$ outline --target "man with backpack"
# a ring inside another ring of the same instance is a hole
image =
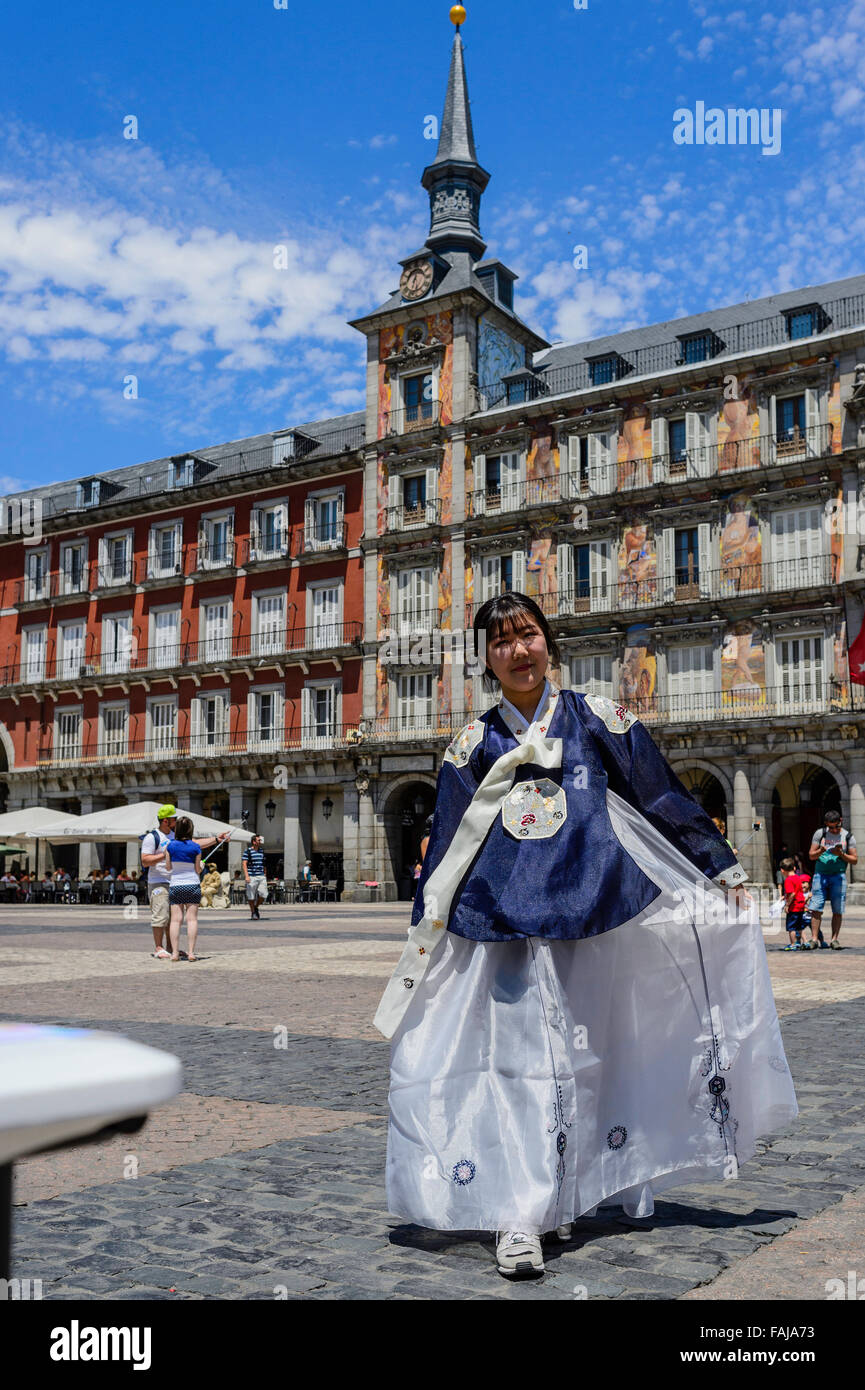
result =
[[[847,864],[856,864],[858,860],[855,840],[852,834],[842,827],[842,818],[839,811],[829,809],[824,814],[824,826],[815,832],[809,850],[809,859],[815,862],[810,905],[812,940],[806,944],[808,949],[818,949],[822,912],[828,897],[832,908],[831,949],[840,949],[839,937],[846,896],[847,879],[846,872]]]
[[[165,803],[157,812],[158,827],[143,836],[141,846],[141,863],[147,874],[152,927],[155,949],[151,954],[158,959],[170,959],[170,952],[167,948],[169,940],[169,895],[170,871],[165,867],[164,856],[165,848],[174,837],[174,829],[178,815],[176,807],[170,803]],[[224,832],[218,836],[199,838],[198,843],[202,849],[210,847],[230,837],[230,832]]]

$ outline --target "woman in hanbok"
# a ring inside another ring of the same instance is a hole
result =
[[[386,1181],[388,1210],[404,1219],[432,1229],[496,1231],[497,1269],[506,1276],[535,1275],[543,1271],[542,1234],[568,1239],[572,1221],[618,1203],[632,1217],[650,1217],[657,1193],[684,1183],[733,1180],[760,1137],[788,1126],[799,1112],[780,1034],[756,907],[742,886],[747,876],[710,818],[678,780],[638,718],[605,696],[559,689],[546,673],[561,658],[545,618],[531,598],[510,592],[483,603],[473,625],[489,680],[499,680],[500,702],[468,723],[448,746],[438,780],[436,807],[405,949],[377,1010],[375,1025],[392,1041]]]

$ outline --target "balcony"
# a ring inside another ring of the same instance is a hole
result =
[[[792,716],[812,715],[817,716],[849,712],[865,712],[865,691],[860,687],[843,688],[840,683],[824,681],[817,677],[810,681],[802,678],[797,671],[780,685],[763,689],[753,686],[741,690],[696,692],[685,694],[658,694],[624,701],[626,707],[644,723],[653,726],[681,723],[711,723],[737,720],[772,719],[788,720]]]
[[[382,423],[382,438],[418,433],[438,426],[441,418],[441,399],[418,402],[418,404],[386,411]]]
[[[289,556],[288,536],[278,532],[273,534],[247,538],[240,544],[239,555],[239,563],[241,567],[262,566],[272,567],[287,561]]]
[[[441,615],[438,607],[418,608],[407,611],[382,611],[379,615],[379,639],[384,631],[388,630],[395,633],[400,637],[429,633],[440,629]]]
[[[232,539],[214,542],[206,541],[188,547],[187,573],[196,576],[224,573],[236,569],[237,545]]]
[[[20,665],[0,668],[0,680],[5,688],[39,687],[48,683],[89,684],[117,683],[139,674],[168,677],[192,669],[249,663],[274,664],[356,653],[362,638],[362,622],[325,621],[308,628],[274,629],[261,633],[236,636],[219,633],[195,642],[165,642],[150,648],[140,647],[133,641],[130,651],[122,655],[57,655],[53,652],[42,662],[24,660]]]
[[[386,507],[386,533],[396,533],[411,530],[415,531],[430,527],[435,527],[441,524],[442,503],[440,497],[432,500],[422,502],[415,506],[406,506],[402,504]]]
[[[281,757],[288,753],[351,750],[364,740],[358,737],[358,723],[314,722],[274,734],[254,730],[247,733],[197,734],[163,731],[158,737],[142,738],[134,735],[127,740],[114,739],[100,743],[85,739],[82,745],[68,745],[57,750],[43,749],[38,755],[37,766],[61,769],[143,762],[171,763],[208,757],[226,759],[248,756],[268,756]]]
[[[670,581],[654,576],[642,578],[612,578],[605,584],[577,583],[570,589],[534,596],[546,618],[559,619],[586,614],[624,614],[690,602],[731,599],[736,597],[788,593],[811,588],[828,587],[838,583],[836,558],[827,553],[758,563],[731,564],[722,569],[704,570],[697,567],[677,570]],[[466,605],[466,626],[470,627],[483,599]]]
[[[300,561],[323,559],[334,554],[344,554],[347,550],[347,524],[343,521],[333,521],[318,526],[296,530],[292,552],[294,557]]]

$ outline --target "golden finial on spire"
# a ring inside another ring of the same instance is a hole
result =
[[[450,8],[449,16],[451,21],[456,27],[457,32],[466,19],[466,11],[463,5],[457,4]]]

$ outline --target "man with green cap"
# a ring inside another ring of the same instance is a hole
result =
[[[141,848],[141,864],[148,872],[148,887],[151,912],[151,923],[155,947],[153,956],[159,959],[170,959],[170,952],[167,948],[170,915],[169,896],[170,871],[165,865],[164,850],[173,837],[178,813],[174,803],[165,803],[157,811],[158,829],[148,832],[143,838]],[[230,837],[229,831],[216,836],[198,837],[197,843],[205,850]]]

